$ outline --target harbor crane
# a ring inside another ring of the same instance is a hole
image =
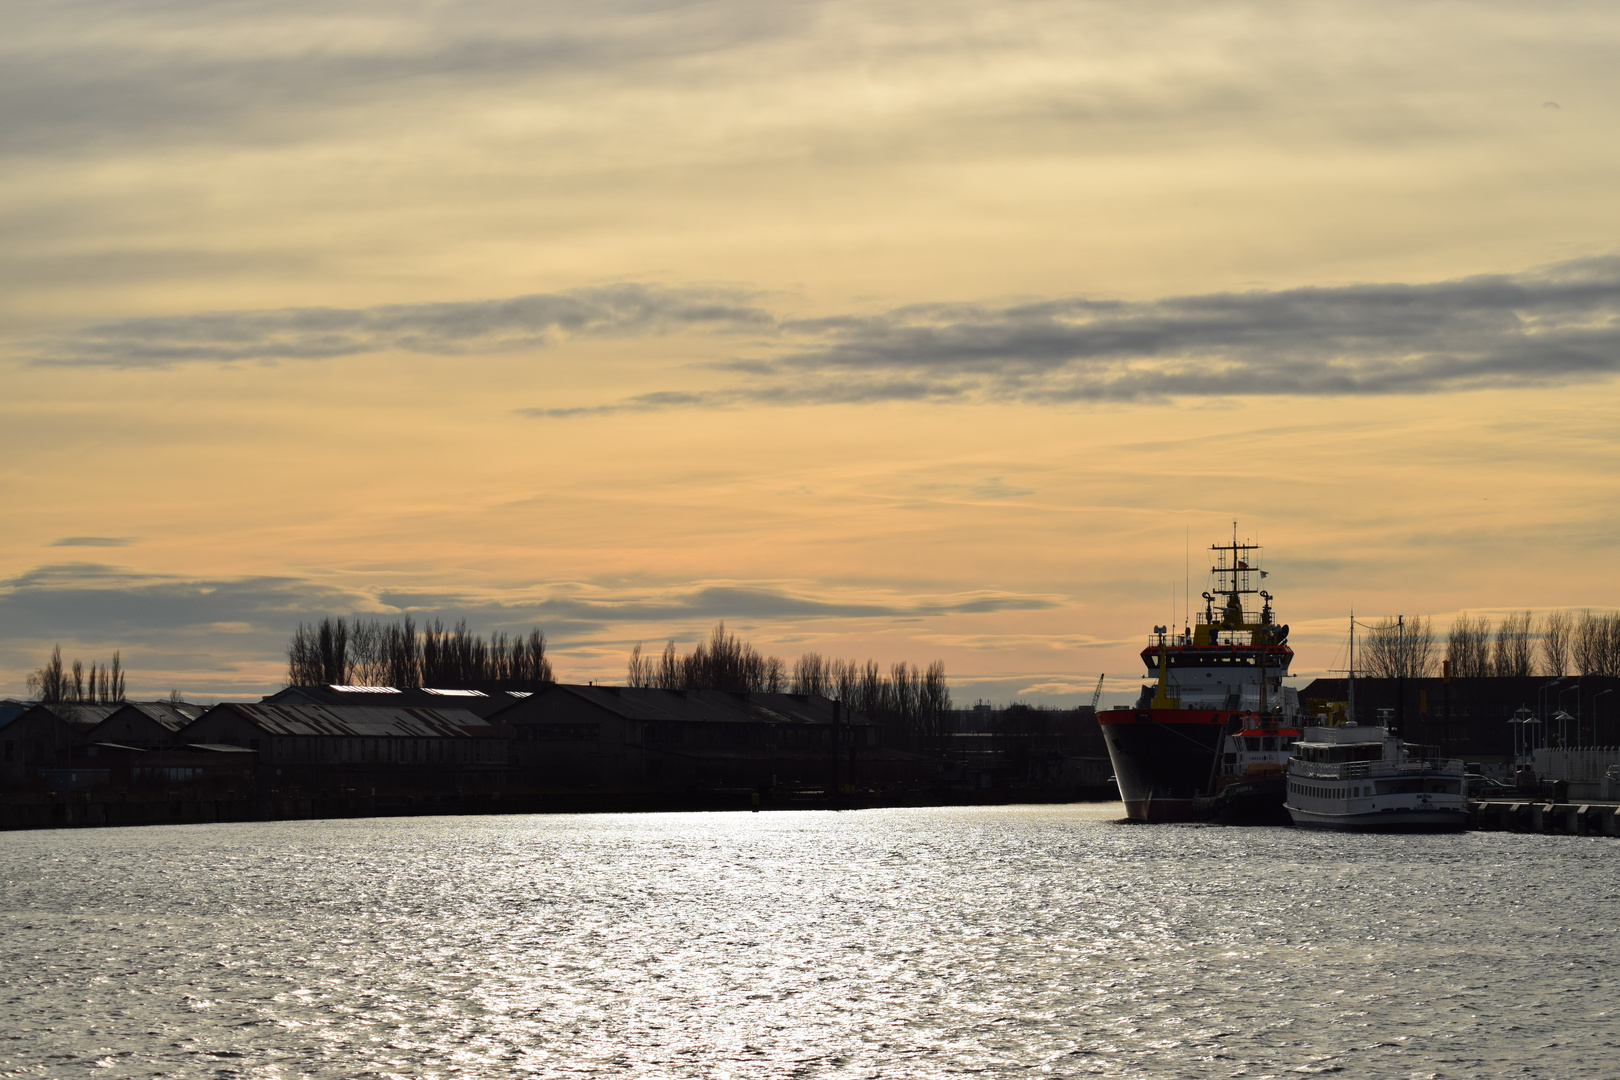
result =
[[[1098,682],[1091,700],[1091,708],[1094,714],[1097,709],[1103,689],[1105,673],[1099,675]]]

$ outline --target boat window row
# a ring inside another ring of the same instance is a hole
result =
[[[1295,756],[1305,761],[1327,763],[1337,763],[1381,760],[1383,756],[1383,747],[1381,743],[1371,744],[1327,745],[1309,744],[1301,745],[1296,749]]]
[[[1291,782],[1288,787],[1291,793],[1326,799],[1368,797],[1378,794],[1384,795],[1425,793],[1457,795],[1461,792],[1460,781],[1430,778],[1426,779],[1403,779],[1388,781],[1381,785],[1382,791],[1375,790],[1375,785],[1320,785]]]
[[[1372,785],[1309,785],[1295,782],[1290,784],[1290,791],[1295,794],[1327,799],[1371,796],[1375,793]]]

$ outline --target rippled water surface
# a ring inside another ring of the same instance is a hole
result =
[[[1116,825],[1118,806],[793,813],[392,819],[0,833],[0,1076],[250,1077],[611,1075],[703,1077],[1053,1075],[1232,1077],[1339,1071],[1354,1077],[1620,1076],[1616,978],[1620,841],[1502,834],[1399,838],[1320,835],[1289,830]]]

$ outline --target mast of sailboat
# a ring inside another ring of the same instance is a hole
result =
[[[1350,619],[1349,654],[1348,677],[1347,710],[1346,722],[1354,721],[1355,716],[1354,680],[1355,670],[1355,649],[1354,634],[1355,622],[1352,608]]]

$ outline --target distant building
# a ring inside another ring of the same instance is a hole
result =
[[[946,782],[955,788],[1009,790],[1024,789],[1105,797],[1112,792],[1108,782],[1112,769],[1094,711],[1090,706],[1062,709],[1013,704],[1001,710],[982,702],[969,709],[947,713],[947,729],[941,740]]]
[[[185,743],[235,745],[258,751],[261,768],[304,769],[337,766],[360,766],[371,772],[426,772],[447,767],[501,768],[509,763],[508,741],[503,730],[467,710],[367,706],[331,707],[318,705],[225,703],[212,708],[180,732]]]
[[[588,787],[675,792],[787,788],[867,788],[914,784],[931,780],[934,767],[925,757],[879,746],[877,725],[868,717],[821,696],[557,684],[491,717],[511,730],[515,761],[525,782],[535,787]]]
[[[9,787],[37,782],[39,770],[72,764],[68,759],[76,746],[83,742],[84,735],[116,710],[119,706],[70,703],[36,703],[17,713],[0,730],[0,779]]]
[[[1356,721],[1371,724],[1386,718],[1397,725],[1407,741],[1436,747],[1443,755],[1477,761],[1507,761],[1515,750],[1514,721],[1519,710],[1528,709],[1537,746],[1620,746],[1620,678],[1590,675],[1555,678],[1544,677],[1418,678],[1402,679],[1356,677]],[[1314,716],[1312,702],[1345,701],[1349,688],[1345,678],[1316,679],[1298,692],[1307,723]]]
[[[112,743],[147,750],[178,745],[180,731],[207,711],[208,706],[179,702],[155,701],[151,702],[124,702],[79,737],[86,743]]]

